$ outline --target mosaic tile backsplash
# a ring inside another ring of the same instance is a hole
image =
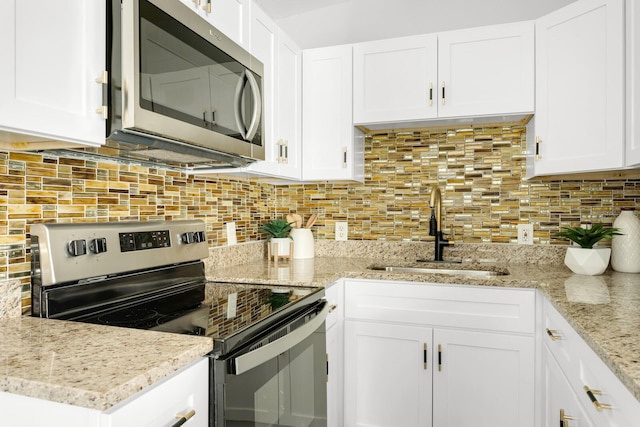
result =
[[[28,305],[30,258],[28,243],[30,223],[46,221],[71,222],[196,219],[205,220],[210,247],[226,245],[225,222],[236,221],[239,242],[261,240],[260,226],[265,220],[298,211],[306,219],[314,212],[320,216],[313,230],[317,239],[333,239],[335,221],[349,221],[349,239],[397,242],[430,240],[428,229],[430,215],[429,196],[434,185],[439,185],[443,196],[443,232],[453,242],[478,243],[516,243],[516,224],[529,222],[534,224],[534,244],[567,244],[552,237],[561,227],[596,222],[611,223],[622,207],[640,208],[640,179],[613,179],[525,180],[525,126],[498,126],[470,129],[418,130],[406,132],[380,132],[367,137],[365,145],[365,183],[327,183],[275,186],[255,180],[208,177],[191,177],[175,171],[53,157],[35,153],[0,152],[0,280],[19,279],[23,284],[23,305]]]

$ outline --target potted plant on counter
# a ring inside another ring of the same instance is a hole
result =
[[[577,244],[579,246],[571,246],[567,248],[564,262],[574,273],[584,275],[599,275],[603,273],[608,266],[611,253],[611,248],[603,247],[602,248],[594,247],[600,240],[609,239],[616,235],[621,235],[616,227],[606,227],[600,223],[595,223],[590,228],[574,227],[563,227],[563,231],[556,234],[556,236],[565,238]]]
[[[269,221],[262,225],[261,231],[268,235],[267,240],[269,247],[269,256],[274,255],[280,257],[287,257],[291,256],[291,238],[289,234],[292,228],[290,223],[283,219],[275,219]]]

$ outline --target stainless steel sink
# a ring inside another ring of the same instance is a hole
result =
[[[472,276],[501,276],[508,275],[508,272],[487,270],[458,269],[450,268],[440,268],[418,267],[390,266],[372,266],[368,268],[372,270],[400,273],[421,274],[442,274],[449,275]]]

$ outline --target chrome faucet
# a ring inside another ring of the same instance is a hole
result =
[[[429,228],[429,236],[435,236],[435,246],[434,255],[435,253],[434,261],[443,261],[443,249],[445,246],[449,246],[449,241],[443,238],[442,229],[442,198],[440,189],[437,187],[431,190],[430,201],[431,214]]]

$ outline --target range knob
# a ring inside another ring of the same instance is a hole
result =
[[[87,252],[87,248],[86,241],[82,239],[78,240],[74,240],[67,243],[67,250],[68,254],[74,257],[85,255]]]
[[[186,232],[181,235],[181,239],[182,243],[186,244],[190,244],[195,242],[195,233],[193,232]]]
[[[181,235],[181,240],[183,244],[188,244],[206,242],[206,236],[204,232],[205,231],[198,231],[194,232],[186,232]]]
[[[95,238],[97,239],[92,239],[89,244],[89,251],[95,254],[103,253],[107,251],[107,243],[106,238]]]
[[[198,243],[205,242],[206,242],[206,236],[204,232],[205,231],[198,231],[194,233],[194,238],[195,242],[200,242]]]

